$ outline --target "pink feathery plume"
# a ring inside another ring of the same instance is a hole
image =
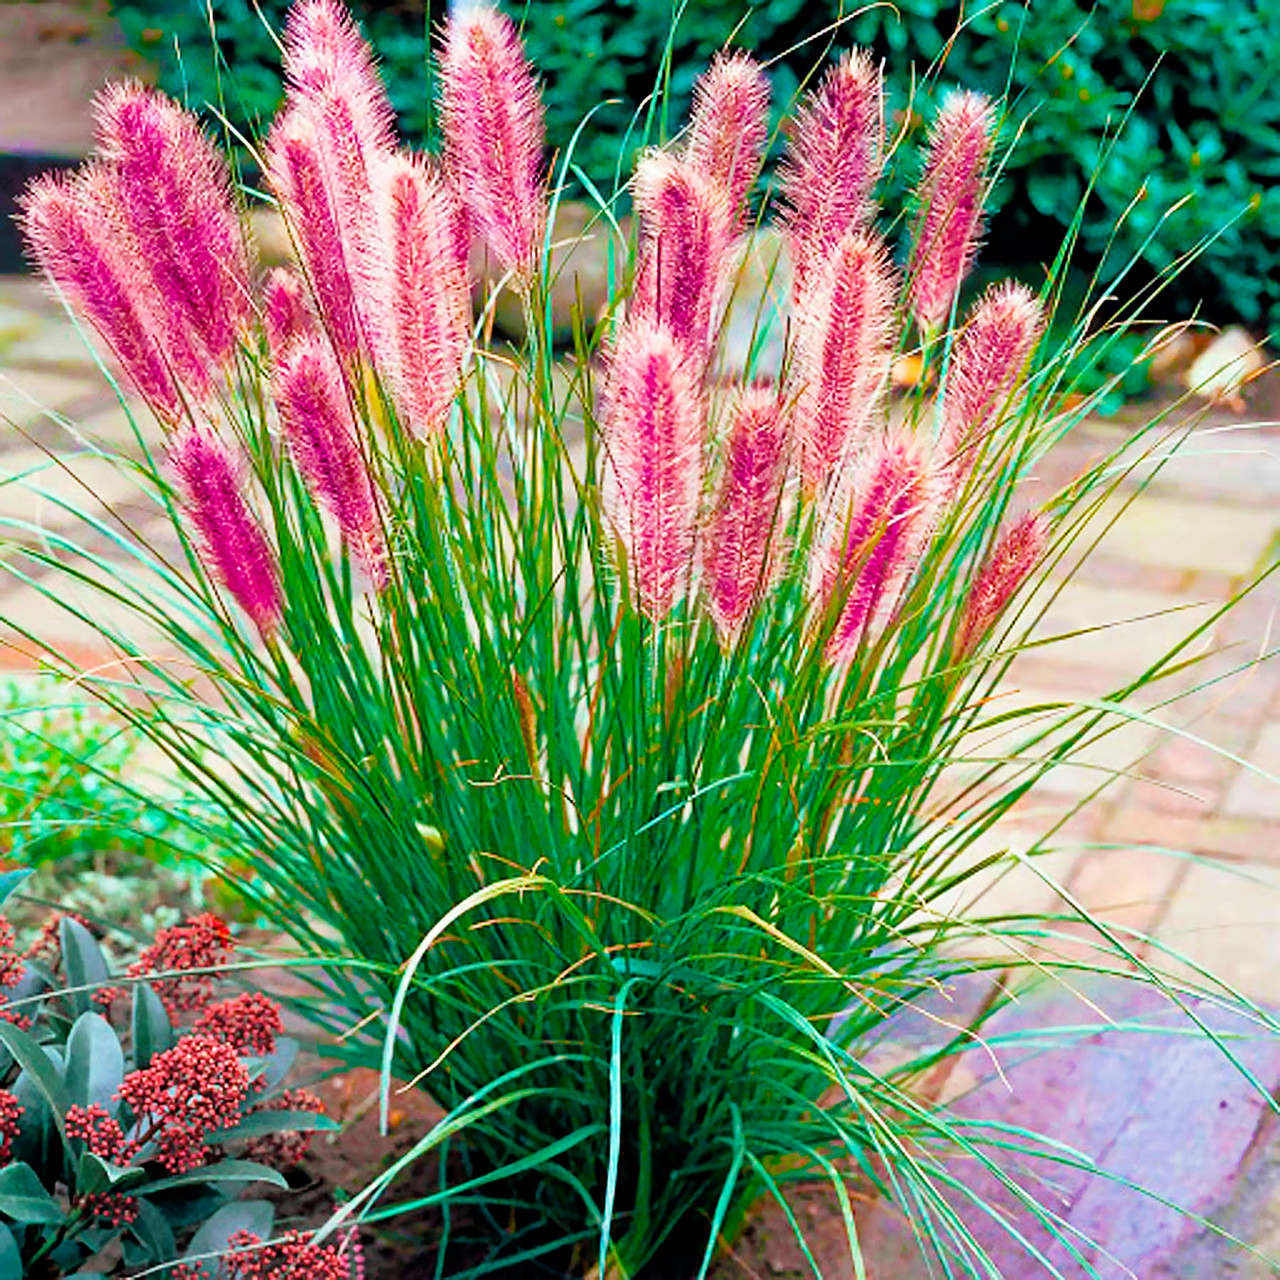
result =
[[[342,374],[330,347],[318,334],[297,339],[285,354],[276,372],[276,401],[292,454],[311,490],[333,516],[345,541],[361,559],[378,589],[385,585],[387,574],[385,548],[372,481],[358,444],[357,433]]]
[[[363,330],[358,309],[354,271],[356,248],[344,237],[324,165],[322,143],[309,112],[288,111],[274,123],[268,142],[268,174],[296,242],[326,332],[344,363],[353,363],[364,349]]]
[[[203,132],[196,118],[166,97],[133,81],[108,86],[96,101],[96,113],[102,158],[114,177],[120,212],[157,289],[156,312],[170,320],[169,330],[175,365],[189,378],[178,357],[176,338],[194,335],[214,366],[227,365],[252,314],[244,237],[232,201],[227,163]]]
[[[724,643],[730,643],[755,605],[769,590],[780,562],[783,485],[787,467],[788,432],[783,405],[779,402],[776,388],[764,384],[744,388],[735,405],[726,442],[722,475],[713,510],[701,534],[701,560],[704,597],[718,633]]]
[[[770,85],[763,68],[747,54],[741,51],[720,53],[694,84],[692,111],[683,154],[690,167],[719,186],[725,193],[735,229],[744,229],[750,212],[749,195],[761,165],[768,136]]]
[[[908,303],[922,331],[935,332],[948,318],[957,293],[976,256],[982,229],[986,169],[994,145],[996,121],[991,101],[982,93],[956,90],[947,95],[931,129],[922,178],[916,192],[917,213],[908,272]]]
[[[440,55],[441,117],[446,175],[463,201],[475,228],[503,266],[526,284],[537,273],[547,216],[543,163],[544,122],[538,83],[511,20],[486,3],[470,3],[449,16]]]
[[[990,287],[970,311],[964,327],[954,342],[942,395],[942,452],[951,461],[953,484],[960,484],[972,465],[975,450],[1004,407],[1040,335],[1043,318],[1041,305],[1029,288],[1011,281]]]
[[[664,324],[677,339],[703,349],[708,347],[718,291],[724,282],[725,268],[732,245],[732,209],[724,189],[684,160],[665,152],[651,152],[638,163],[633,185],[633,204],[640,223],[638,261],[630,314]]]
[[[247,504],[231,453],[217,436],[203,427],[188,427],[175,434],[169,445],[170,458],[184,490],[187,509],[201,541],[204,554],[213,572],[265,636],[271,635],[279,624],[283,603],[276,560],[262,530]]]
[[[301,0],[290,12],[285,31],[284,68],[288,86],[286,110],[304,117],[314,131],[332,209],[349,263],[357,264],[375,247],[376,221],[372,208],[373,170],[395,150],[394,113],[376,69],[374,54],[345,8],[335,0]],[[379,298],[363,299],[366,314],[376,312]]]
[[[869,225],[877,209],[872,195],[881,171],[884,142],[883,72],[868,52],[854,48],[827,71],[819,85],[805,99],[796,112],[791,139],[780,176],[785,210],[783,219],[792,256],[795,297],[800,300],[811,277],[818,273],[825,258],[849,231]]]
[[[136,258],[120,248],[100,202],[90,199],[83,175],[77,179],[51,174],[37,178],[20,199],[21,225],[29,250],[42,271],[99,333],[138,390],[160,418],[172,425],[182,417],[183,403],[162,350],[154,336],[141,302],[149,289]]]
[[[609,370],[602,415],[606,459],[602,487],[603,508],[625,550],[628,570],[642,612],[656,620],[669,613],[690,573],[701,485],[705,408],[700,364],[666,327],[646,319],[632,319],[621,330]]]
[[[832,494],[820,528],[820,543],[810,590],[824,613],[835,599],[840,601],[838,618],[827,642],[827,657],[839,666],[854,657],[867,628],[916,565],[932,526],[937,500],[935,480],[927,452],[915,437],[901,432],[869,447],[858,459],[852,475]]]
[[[278,358],[292,340],[310,329],[310,320],[306,310],[305,289],[302,281],[295,272],[285,267],[275,267],[268,274],[261,287],[261,304],[264,324],[272,354]]]
[[[1048,540],[1048,526],[1044,516],[1033,512],[1020,517],[1002,531],[976,573],[962,611],[955,635],[954,650],[956,661],[962,661],[969,656],[988,633],[1043,556]]]
[[[458,201],[452,189],[422,160],[401,155],[383,165],[375,178],[376,199],[381,222],[379,249],[370,266],[377,273],[372,285],[384,303],[377,331],[381,367],[385,371],[403,422],[422,439],[443,429],[462,377],[470,334],[471,305],[467,269],[457,250]]]
[[[884,243],[872,232],[853,228],[836,245],[821,279],[816,281],[797,329],[797,348],[793,376],[798,380],[794,419],[802,482],[806,493],[815,495],[867,432],[887,385],[890,368],[895,278]]]

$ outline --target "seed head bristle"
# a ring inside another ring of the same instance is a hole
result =
[[[1015,520],[1002,531],[976,572],[955,633],[954,650],[956,661],[962,661],[972,653],[998,620],[1014,596],[1043,557],[1048,541],[1049,523],[1040,513],[1031,512]]]

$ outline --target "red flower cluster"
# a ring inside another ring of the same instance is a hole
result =
[[[18,983],[23,971],[23,960],[14,950],[15,936],[13,928],[8,919],[0,915],[0,992]],[[7,999],[0,994],[0,1018],[23,1028],[30,1027],[30,1020],[23,1015],[7,1008]]]
[[[216,1265],[214,1271],[205,1263],[179,1263],[172,1271],[173,1280],[364,1280],[363,1257],[354,1231],[333,1244],[312,1244],[310,1235],[291,1233],[281,1242],[263,1245],[259,1237],[249,1232],[238,1232],[230,1238],[231,1249]]]
[[[264,1135],[247,1143],[243,1154],[246,1159],[254,1160],[276,1167],[288,1167],[298,1163],[309,1148],[311,1131],[289,1131]],[[317,1096],[304,1089],[286,1089],[273,1099],[252,1108],[249,1113],[276,1111],[294,1111],[324,1114],[324,1104]]]
[[[8,1090],[0,1089],[0,1165],[7,1163],[11,1158],[12,1144],[19,1132],[19,1119],[25,1109]]]
[[[249,1054],[264,1057],[274,1052],[277,1037],[283,1032],[280,1004],[259,992],[250,992],[238,995],[206,1009],[193,1026],[193,1033],[230,1045],[239,1054]]]
[[[74,1206],[87,1216],[92,1218],[97,1226],[119,1229],[129,1225],[135,1221],[139,1213],[137,1197],[114,1192],[96,1192],[84,1194],[74,1199]]]
[[[151,983],[172,1019],[184,1011],[203,1010],[212,996],[216,975],[211,972],[186,972],[216,969],[231,957],[231,935],[227,925],[210,913],[203,913],[157,934],[155,942],[144,950],[127,972],[131,978],[156,976]]]
[[[205,1163],[209,1153],[203,1142],[210,1133],[237,1123],[250,1089],[249,1074],[231,1046],[200,1035],[189,1035],[153,1059],[150,1066],[126,1076],[117,1095],[130,1106],[138,1122],[139,1142],[156,1141],[156,1160],[173,1173],[184,1173]]]
[[[136,1149],[136,1144],[129,1143],[120,1124],[99,1103],[86,1106],[75,1104],[68,1108],[65,1117],[66,1138],[82,1140],[87,1151],[105,1160],[118,1164],[127,1163]]]
[[[52,957],[60,949],[60,925],[63,917],[71,917],[87,929],[92,929],[89,921],[81,914],[74,912],[54,912],[44,923],[35,938],[26,949],[24,956],[29,959],[34,958]]]

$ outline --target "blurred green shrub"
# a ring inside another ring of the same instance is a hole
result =
[[[1280,4],[1273,0],[1114,0],[1092,7],[1084,0],[1035,0],[962,6],[945,0],[898,0],[852,17],[836,40],[874,45],[887,59],[899,113],[907,104],[912,64],[921,73],[913,115],[894,122],[915,127],[935,88],[958,82],[1010,98],[1009,140],[1021,130],[995,201],[1006,211],[994,221],[988,258],[1010,262],[1049,258],[1093,177],[1094,194],[1081,229],[1081,246],[1091,265],[1107,256],[1114,268],[1140,253],[1150,274],[1162,271],[1205,237],[1218,237],[1172,286],[1160,313],[1183,314],[1202,299],[1212,320],[1239,319],[1259,330],[1280,330]],[[673,7],[651,0],[544,0],[509,7],[522,17],[531,55],[545,76],[551,144],[563,151],[586,111],[608,98],[576,146],[575,159],[601,191],[611,192],[630,125],[633,146],[644,132],[641,105],[651,90],[669,31]],[[674,37],[669,114],[682,119],[693,78],[728,36],[772,59],[776,102],[785,104],[823,52],[827,36],[797,47],[840,13],[839,0],[763,0],[752,9],[736,0],[700,0],[685,7]],[[220,101],[210,50],[206,0],[148,0],[115,5],[131,41],[157,61],[163,86],[195,103]],[[263,122],[275,109],[277,50],[262,18],[279,27],[285,0],[211,0],[223,55],[226,114],[238,128]],[[429,137],[431,92],[424,70],[427,29],[444,7],[413,0],[400,5],[354,4],[377,45],[405,135],[416,142]]]

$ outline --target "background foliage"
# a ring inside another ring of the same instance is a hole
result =
[[[1007,263],[1050,261],[1093,173],[1098,181],[1082,227],[1082,265],[1095,266],[1115,233],[1114,260],[1121,264],[1139,250],[1152,271],[1162,271],[1203,237],[1222,234],[1173,285],[1160,318],[1183,316],[1200,301],[1214,322],[1243,321],[1260,334],[1280,329],[1280,96],[1271,89],[1280,66],[1280,6],[1269,0],[1113,0],[1092,10],[1084,0],[1050,0],[965,6],[940,0],[901,0],[854,17],[838,39],[872,45],[886,57],[899,114],[908,101],[913,63],[921,77],[933,65],[940,87],[959,82],[997,95],[1009,88],[1013,114],[1006,136],[1023,128],[994,204],[1005,211],[994,221],[988,258]],[[564,149],[585,112],[606,97],[619,100],[599,110],[575,155],[601,191],[612,190],[623,139],[651,87],[670,28],[672,6],[645,0],[545,0],[509,9],[523,17],[527,46],[545,78],[549,140]],[[795,49],[838,16],[838,1],[766,0],[749,10],[740,0],[700,0],[681,15],[673,49],[671,119],[682,119],[694,75],[737,26],[737,42],[780,60],[771,67],[779,111],[822,54],[826,37]],[[205,0],[143,0],[114,6],[131,41],[158,64],[162,86],[196,104],[219,101]],[[285,0],[212,0],[223,58],[235,75],[223,84],[228,115],[238,127],[262,125],[279,102],[278,52],[262,18],[279,27]],[[419,142],[430,134],[430,95],[426,93],[425,30],[443,17],[443,4],[411,0],[396,5],[354,3],[379,53],[405,136]],[[935,81],[925,76],[912,119],[895,121],[915,128]],[[1185,199],[1177,214],[1162,224],[1164,212]]]

